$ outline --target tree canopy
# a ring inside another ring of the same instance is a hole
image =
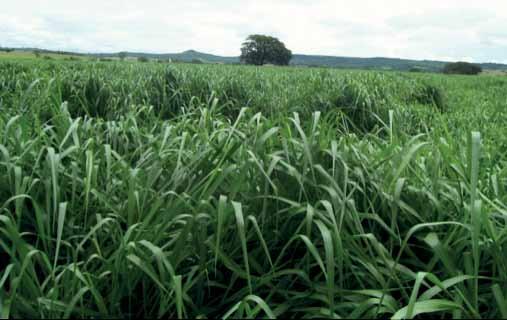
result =
[[[283,42],[274,37],[256,34],[248,36],[246,40],[242,45],[240,58],[241,62],[248,64],[261,65],[267,64],[284,65],[288,65],[292,57],[292,52],[286,48]]]
[[[457,74],[472,75],[476,75],[482,72],[482,68],[478,65],[470,63],[464,62],[457,62],[453,63],[449,63],[445,65],[443,69],[443,73],[450,74]]]

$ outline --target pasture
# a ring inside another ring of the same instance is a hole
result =
[[[507,317],[507,78],[495,75],[469,76],[300,68],[110,62],[1,59],[0,70],[0,315],[4,317],[188,317],[263,318],[286,317],[374,318],[411,318],[419,315],[462,318]]]

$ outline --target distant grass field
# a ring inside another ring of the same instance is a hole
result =
[[[91,58],[84,56],[71,55],[65,54],[44,53],[40,53],[40,57],[38,59],[34,52],[24,51],[20,51],[16,50],[11,52],[0,51],[0,61],[4,61],[27,60],[35,60],[40,59],[44,60],[44,57],[49,57],[56,60],[62,60],[66,59],[73,58],[81,60],[87,60]]]
[[[507,77],[491,75],[471,76],[354,71],[324,69],[142,63],[49,61],[17,57],[0,60],[0,311],[2,317],[64,318],[69,317],[173,317],[274,318],[278,317],[381,318],[507,318]]]

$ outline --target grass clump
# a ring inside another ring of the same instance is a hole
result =
[[[153,106],[156,113],[163,119],[168,119],[177,115],[181,107],[180,92],[180,81],[176,72],[170,68],[161,73],[153,76],[150,80],[147,93],[149,104]]]
[[[83,113],[91,117],[100,117],[105,118],[109,116],[113,111],[111,109],[110,102],[112,98],[112,91],[99,77],[91,76],[85,80],[84,85],[80,94],[78,98],[80,100]]]
[[[427,84],[426,83],[415,87],[411,95],[410,100],[416,103],[435,106],[438,110],[443,111],[446,109],[445,96],[442,90],[435,85]]]

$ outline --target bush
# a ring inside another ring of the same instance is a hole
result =
[[[445,65],[443,69],[443,73],[448,74],[455,74],[472,75],[476,75],[482,72],[482,68],[478,65],[470,63],[464,62],[457,62],[453,63],[449,63]]]
[[[145,57],[139,57],[137,58],[138,62],[140,62],[144,63],[149,61],[149,59]]]
[[[411,67],[409,70],[409,72],[420,73],[420,72],[424,72],[424,69],[419,67],[413,66],[415,67]]]

